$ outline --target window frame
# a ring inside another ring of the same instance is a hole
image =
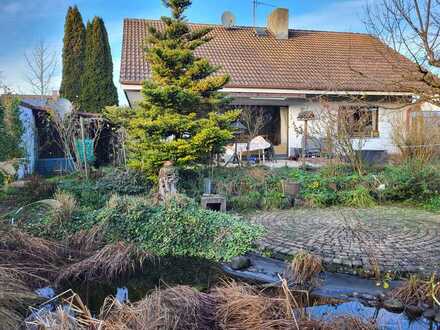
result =
[[[347,120],[348,114],[341,115],[348,110],[352,111],[351,117],[358,111],[367,111],[372,113],[371,120],[371,129],[367,129],[363,131],[359,130],[360,131],[352,131],[352,138],[380,138],[379,123],[379,106],[351,105],[340,105],[338,108],[338,133],[340,130],[341,124],[341,120]]]

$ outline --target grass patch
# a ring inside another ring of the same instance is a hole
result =
[[[294,283],[302,286],[307,285],[312,285],[316,284],[318,275],[320,274],[323,269],[322,264],[321,258],[306,251],[301,251],[296,253],[287,269],[287,278],[291,279]]]

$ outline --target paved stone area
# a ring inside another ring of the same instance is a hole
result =
[[[382,271],[413,272],[429,273],[435,271],[440,272],[440,215],[434,214],[416,209],[399,207],[379,207],[368,209],[333,208],[323,209],[295,209],[271,212],[261,212],[251,215],[251,221],[263,225],[268,231],[267,235],[258,243],[263,247],[281,254],[292,255],[301,249],[311,251],[322,256],[325,264],[351,269],[356,268],[371,270],[373,266],[378,265]]]

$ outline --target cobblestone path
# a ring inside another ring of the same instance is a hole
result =
[[[269,212],[261,212],[251,215],[251,221],[263,225],[268,231],[267,235],[259,242],[260,245],[281,254],[292,255],[301,249],[311,251],[322,256],[325,264],[339,266],[345,268],[358,268],[371,269],[372,265],[379,265],[382,271],[419,272],[428,273],[434,271],[440,272],[440,216],[427,212],[415,209],[399,207],[378,207],[367,209],[336,208],[318,209],[297,209]]]

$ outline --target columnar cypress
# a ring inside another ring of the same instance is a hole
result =
[[[60,95],[69,100],[77,106],[79,102],[80,90],[81,89],[79,77],[83,74],[84,62],[85,38],[85,29],[81,15],[77,7],[69,7],[66,17],[64,31],[63,48],[62,59],[63,65],[62,80],[60,90]]]
[[[116,88],[113,82],[113,66],[108,36],[103,20],[99,17],[94,17],[92,23],[88,22],[86,32],[86,45],[84,73],[81,80],[81,93],[80,102],[82,111],[91,112],[101,112],[105,107],[118,104],[118,97]]]

